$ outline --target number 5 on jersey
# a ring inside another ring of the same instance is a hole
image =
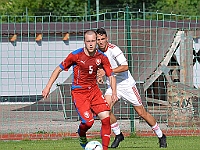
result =
[[[93,66],[89,66],[89,74],[92,74],[93,70]]]

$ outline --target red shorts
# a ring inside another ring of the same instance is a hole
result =
[[[72,99],[75,105],[76,109],[76,110],[81,118],[82,122],[86,122],[92,120],[93,120],[93,114],[97,114],[97,115],[101,112],[106,111],[110,111],[110,107],[108,103],[106,101],[101,91],[98,87],[99,86],[96,86],[92,88],[87,90],[73,90],[72,93]]]

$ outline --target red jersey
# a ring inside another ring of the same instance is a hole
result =
[[[99,50],[97,50],[94,56],[87,56],[84,51],[84,48],[80,48],[70,53],[63,62],[59,65],[61,69],[67,71],[72,65],[73,67],[73,72],[72,89],[89,89],[97,85],[96,76],[97,78],[97,71],[100,65],[102,66],[106,73],[106,76],[110,76],[113,75],[112,69],[108,59],[106,55],[104,54]]]

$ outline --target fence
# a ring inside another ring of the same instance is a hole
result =
[[[1,97],[0,106],[0,127],[1,139],[51,138],[62,138],[67,136],[71,137],[76,136],[76,131],[79,124],[79,119],[72,102],[70,94],[71,70],[62,73],[57,80],[57,84],[53,85],[49,98],[45,100],[42,99],[41,92],[45,86],[54,68],[72,51],[83,46],[83,32],[88,29],[96,29],[103,26],[107,31],[110,42],[118,45],[123,51],[127,57],[131,73],[137,82],[138,88],[141,94],[145,108],[155,117],[161,128],[167,135],[198,135],[200,122],[199,118],[200,106],[199,96],[200,70],[200,61],[199,57],[200,49],[200,26],[199,17],[181,16],[173,14],[150,13],[138,12],[131,12],[127,9],[126,11],[122,11],[109,13],[103,13],[98,16],[91,16],[86,18],[79,16],[29,16],[25,18],[22,16],[15,17],[11,16],[1,16],[0,35],[1,42],[0,45],[1,67],[0,80],[0,93]],[[120,100],[113,109],[113,111],[119,121],[122,131],[128,133],[135,132],[139,135],[154,135],[149,126],[136,114],[132,110],[132,106],[125,101]],[[99,134],[100,127],[98,118],[90,131],[93,134]],[[104,85],[101,85],[101,90],[105,89]]]

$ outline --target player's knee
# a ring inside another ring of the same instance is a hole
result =
[[[147,112],[143,110],[139,111],[138,110],[138,115],[143,118],[146,118],[147,114]]]
[[[94,122],[94,120],[89,120],[91,121],[88,121],[84,124],[89,128],[91,128]]]
[[[136,106],[134,107],[138,115],[143,118],[146,118],[147,114],[147,112],[144,108],[143,106]]]
[[[110,126],[110,117],[109,116],[101,120],[102,124],[102,125],[106,125]]]
[[[105,95],[105,98],[110,107],[112,108],[113,104],[114,105],[112,101],[111,95]]]

